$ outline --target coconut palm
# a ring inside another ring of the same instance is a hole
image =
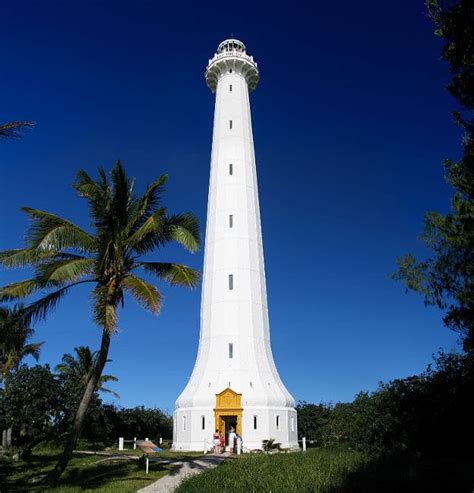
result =
[[[62,362],[57,365],[55,369],[59,376],[67,379],[71,379],[82,384],[85,388],[96,365],[99,355],[98,351],[92,352],[88,346],[81,346],[74,348],[76,356],[67,353],[63,355]],[[102,386],[108,382],[117,382],[118,378],[112,375],[104,375],[102,374],[97,382],[96,391],[112,394],[117,398],[121,398],[117,393]],[[112,361],[108,358],[107,362]]]
[[[99,167],[99,179],[94,181],[85,171],[78,171],[74,189],[88,202],[92,231],[88,232],[72,222],[51,213],[26,207],[22,209],[31,218],[31,225],[27,233],[25,248],[0,252],[0,263],[7,267],[33,266],[35,274],[32,278],[5,286],[0,291],[0,297],[9,300],[29,296],[44,289],[48,293],[25,307],[22,317],[25,323],[44,318],[73,287],[89,283],[92,288],[92,306],[94,320],[101,329],[101,343],[94,370],[91,374],[80,403],[64,451],[51,475],[53,479],[58,479],[66,467],[81,431],[86,411],[98,384],[107,360],[111,337],[117,330],[119,305],[123,307],[126,293],[155,315],[161,310],[161,296],[157,287],[138,275],[136,271],[142,271],[170,284],[193,288],[198,284],[199,274],[194,270],[178,263],[144,261],[142,256],[171,242],[176,242],[192,253],[199,247],[199,228],[196,218],[190,213],[170,215],[160,202],[167,176],[163,175],[156,180],[138,197],[134,190],[134,183],[128,178],[120,161],[112,168],[110,180],[103,169]]]
[[[29,121],[14,121],[9,123],[0,124],[0,138],[18,138],[22,135],[23,131],[34,126],[34,123]]]
[[[37,343],[28,343],[29,339],[33,336],[34,330],[27,325],[20,315],[24,308],[22,304],[12,307],[0,306],[0,379],[5,380],[10,373],[18,368],[23,358],[29,355],[38,360],[43,342]]]

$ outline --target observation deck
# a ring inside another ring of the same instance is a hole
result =
[[[227,39],[220,44],[213,58],[209,60],[206,70],[205,75],[207,85],[212,92],[215,93],[218,81],[221,76],[228,73],[233,73],[240,74],[245,77],[248,85],[249,92],[253,92],[258,84],[259,80],[259,74],[258,67],[252,56],[247,55],[245,46],[241,41],[234,39]]]

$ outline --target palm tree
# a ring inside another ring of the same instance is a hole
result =
[[[68,353],[63,355],[62,362],[55,367],[55,371],[62,377],[66,379],[70,378],[77,382],[80,382],[83,386],[85,388],[96,365],[99,355],[98,351],[92,352],[88,346],[81,346],[74,348],[76,356],[75,356]],[[96,391],[112,394],[117,398],[121,397],[115,392],[104,387],[103,384],[110,382],[117,382],[118,378],[112,375],[101,375],[97,384]],[[111,361],[109,358],[107,362]]]
[[[0,138],[18,138],[22,135],[23,131],[34,126],[34,123],[29,121],[15,121],[11,122],[0,124]]]
[[[268,453],[274,450],[278,450],[278,452],[281,448],[281,443],[275,441],[275,439],[268,439],[262,441],[262,445],[264,452]]]
[[[32,278],[5,286],[0,291],[0,299],[13,299],[26,297],[40,290],[47,290],[48,294],[26,306],[22,316],[25,323],[44,318],[73,287],[87,283],[92,285],[92,300],[94,320],[101,329],[101,343],[94,370],[91,374],[78,408],[72,428],[63,452],[51,475],[52,479],[58,479],[67,465],[81,431],[86,411],[97,386],[107,360],[111,336],[117,331],[119,305],[123,306],[125,293],[129,294],[141,305],[156,315],[161,309],[161,295],[156,287],[137,275],[137,269],[153,275],[170,284],[195,288],[199,279],[198,272],[181,264],[165,262],[153,262],[141,260],[143,255],[174,241],[193,253],[200,245],[198,222],[192,213],[169,215],[166,208],[161,205],[161,198],[167,178],[164,174],[149,185],[144,194],[138,197],[134,190],[134,183],[128,178],[120,161],[112,169],[110,182],[103,169],[99,167],[99,178],[96,182],[84,170],[78,172],[74,188],[88,203],[93,232],[88,232],[70,221],[50,213],[25,207],[21,209],[31,218],[31,225],[27,233],[25,248],[0,252],[0,263],[7,267],[33,266],[35,270]]]
[[[34,333],[33,329],[29,327],[21,317],[24,307],[20,304],[11,308],[4,306],[0,306],[0,379],[5,380],[11,372],[17,370],[24,357],[31,355],[36,361],[39,359],[40,349],[43,343],[27,343]]]

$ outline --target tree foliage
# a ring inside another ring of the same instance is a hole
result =
[[[39,357],[41,347],[44,342],[34,343],[29,342],[34,333],[33,329],[29,327],[21,317],[23,306],[20,304],[13,307],[0,306],[0,380],[6,379],[9,374],[17,369],[25,356],[31,356],[37,361]]]
[[[422,294],[427,305],[435,305],[446,311],[444,319],[446,326],[460,333],[464,342],[464,348],[468,351],[474,350],[474,119],[472,113],[474,109],[474,3],[470,0],[459,0],[452,2],[444,2],[440,0],[427,0],[428,12],[435,26],[435,34],[443,39],[442,59],[448,62],[452,78],[448,86],[449,91],[457,101],[460,109],[454,112],[454,119],[464,132],[461,158],[456,161],[448,158],[445,162],[445,178],[455,191],[451,204],[451,212],[444,214],[437,212],[430,212],[425,215],[422,240],[431,252],[429,257],[420,261],[412,255],[407,255],[398,259],[399,269],[394,278],[403,282],[407,289],[416,291]]]
[[[0,139],[10,139],[19,138],[25,130],[34,126],[34,123],[30,121],[13,121],[1,124],[0,125]]]
[[[474,440],[474,425],[471,414],[471,402],[474,391],[474,361],[469,355],[449,354],[442,353],[437,357],[435,368],[430,367],[423,373],[403,379],[396,379],[386,383],[381,383],[376,391],[371,393],[363,392],[359,393],[352,402],[333,405],[300,403],[298,407],[299,425],[299,436],[317,440],[317,445],[328,445],[336,443],[345,443],[354,448],[376,452],[398,452],[429,455],[440,453],[456,455],[472,455],[472,440]]]
[[[83,427],[87,409],[95,392],[107,360],[111,337],[118,328],[118,309],[124,305],[126,293],[153,314],[158,314],[161,307],[161,296],[158,288],[137,274],[141,271],[169,284],[193,288],[197,286],[199,275],[194,269],[177,263],[142,260],[143,255],[154,251],[171,242],[176,242],[191,252],[197,251],[200,241],[198,222],[192,213],[170,214],[161,202],[167,175],[162,175],[150,184],[142,195],[137,195],[134,182],[127,175],[121,163],[117,162],[108,177],[103,169],[99,167],[99,177],[95,181],[83,170],[78,172],[74,187],[79,196],[87,202],[92,229],[88,232],[73,222],[49,212],[27,207],[22,208],[31,220],[24,247],[0,252],[0,264],[8,268],[33,267],[32,278],[10,284],[0,289],[0,300],[10,301],[47,293],[31,302],[22,310],[21,319],[24,325],[45,318],[69,291],[78,285],[86,283],[91,285],[93,319],[102,331],[102,338],[95,364],[81,398],[65,450],[52,475],[56,480],[65,469]]]
[[[0,405],[6,425],[12,427],[16,431],[15,435],[19,441],[30,443],[50,435],[60,420],[60,386],[47,366],[38,365],[31,367],[23,365],[6,380],[5,386]]]
[[[159,409],[147,408],[143,406],[138,406],[133,408],[115,408],[116,418],[116,436],[120,436],[132,438],[135,437],[142,437],[157,438],[162,437],[167,439],[172,438],[172,418],[166,413]]]
[[[30,449],[33,444],[46,439],[61,443],[66,437],[75,416],[76,410],[84,389],[84,381],[75,373],[53,374],[48,365],[28,367],[23,364],[17,372],[8,377],[5,388],[0,394],[0,427],[12,427],[14,431],[13,437],[15,445]],[[90,443],[102,446],[116,444],[119,436],[130,439],[134,437],[156,439],[160,437],[172,438],[172,418],[162,410],[142,407],[125,408],[103,403],[96,390],[87,410],[82,437]]]
[[[326,442],[326,438],[323,434],[332,415],[332,407],[328,404],[321,403],[319,404],[308,403],[304,401],[300,401],[296,407],[298,415],[298,430],[301,437],[305,436],[309,443],[318,445]]]
[[[98,356],[98,351],[93,352],[88,346],[79,346],[74,349],[76,354],[75,356],[68,353],[63,355],[62,361],[54,368],[60,378],[65,381],[69,380],[75,383],[76,386],[83,391],[86,386],[97,363]],[[117,382],[118,378],[113,375],[106,375],[102,374],[97,383],[96,390],[100,392],[112,394],[117,398],[121,397],[115,392],[103,386],[108,382]],[[107,360],[109,363],[111,360]]]
[[[158,313],[161,306],[161,298],[156,287],[136,275],[136,271],[143,270],[170,284],[191,287],[196,287],[199,277],[198,273],[189,267],[173,263],[141,261],[140,256],[174,241],[193,253],[199,246],[199,229],[195,217],[190,213],[171,215],[161,205],[161,198],[167,178],[164,174],[153,182],[141,197],[137,197],[134,191],[134,183],[127,176],[120,161],[112,170],[110,184],[103,169],[99,169],[99,180],[95,181],[84,171],[79,172],[74,186],[79,195],[88,202],[94,233],[89,233],[72,222],[51,213],[27,207],[21,208],[31,220],[24,248],[0,252],[0,262],[5,268],[34,267],[34,274],[32,278],[10,284],[0,289],[0,296],[5,302],[27,297],[48,289],[49,293],[25,307],[21,317],[26,323],[44,318],[70,289],[81,283],[93,283],[93,309],[95,322],[109,334],[114,333],[117,327],[117,308],[124,302],[125,292],[153,313]]]

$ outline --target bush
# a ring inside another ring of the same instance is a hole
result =
[[[50,370],[48,365],[43,366],[37,365],[30,368],[24,364],[6,380],[5,388],[2,394],[0,406],[3,416],[4,425],[11,426],[14,432],[13,436],[17,443],[30,445],[51,435],[60,419],[59,387]]]
[[[413,454],[433,455],[441,452],[461,456],[474,454],[471,445],[474,439],[474,425],[472,420],[470,403],[474,390],[474,364],[472,356],[441,353],[435,360],[435,370],[430,367],[420,375],[394,380],[385,384],[381,383],[374,393],[359,393],[351,403],[340,403],[333,405],[300,403],[297,407],[299,416],[299,435],[316,440],[321,445],[330,445],[336,443],[345,443],[356,449],[373,452],[409,452]]]

